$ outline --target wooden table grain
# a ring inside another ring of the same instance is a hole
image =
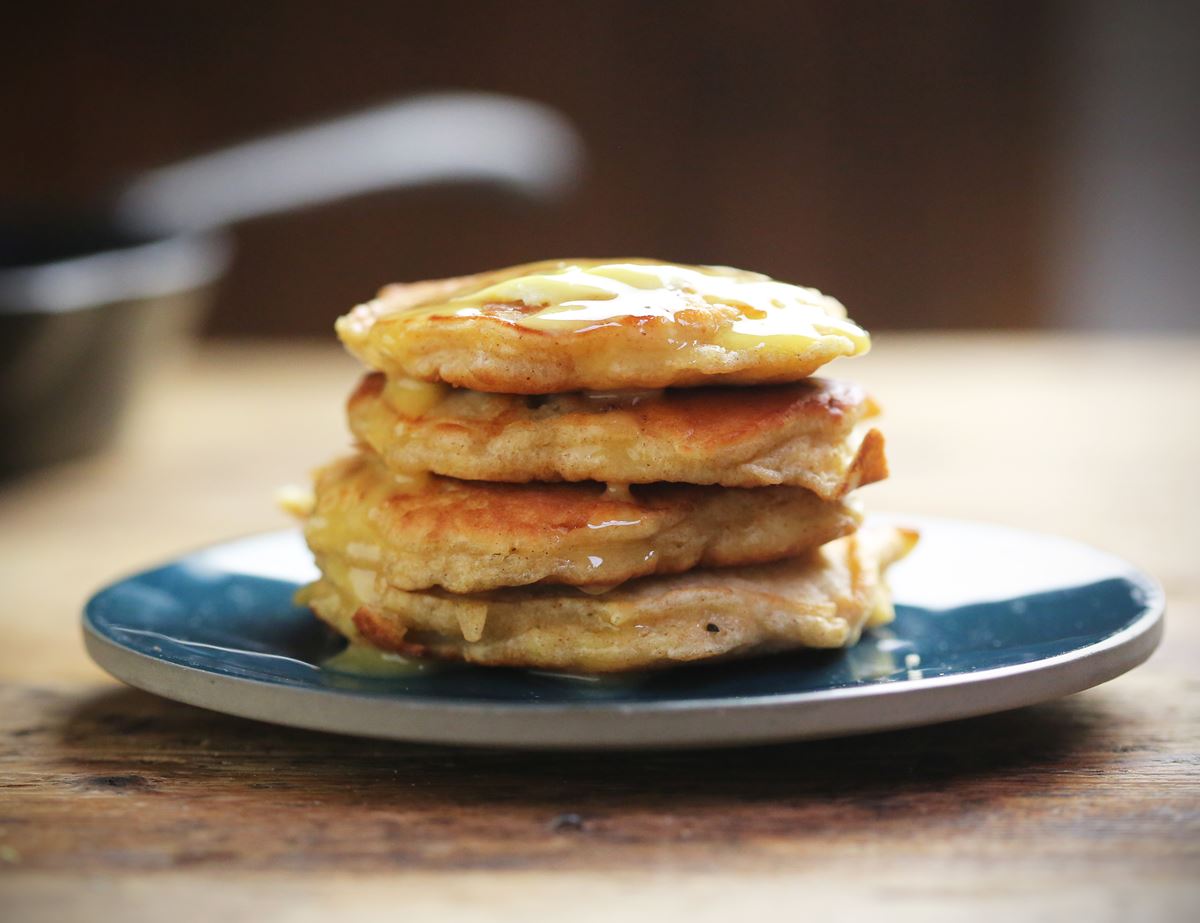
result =
[[[4,920],[328,920],[331,915],[420,919],[859,919],[871,913],[904,920],[1037,918],[1193,919],[1200,902],[1200,526],[1199,340],[1028,335],[882,335],[871,355],[830,370],[866,382],[884,404],[894,478],[863,493],[875,508],[983,519],[1069,535],[1128,557],[1164,581],[1170,607],[1165,645],[1145,666],[1096,690],[1020,711],[922,729],[798,745],[692,753],[528,754],[404,745],[277,728],[179,705],[118,685],[89,663],[79,642],[78,613],[85,596],[101,582],[206,542],[285,524],[271,493],[348,443],[340,407],[357,371],[333,346],[213,345],[155,377],[119,446],[101,456],[0,486],[0,913]]]

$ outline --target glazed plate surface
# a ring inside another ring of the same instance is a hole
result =
[[[316,571],[297,531],[262,534],[206,548],[110,585],[90,599],[83,617],[84,638],[93,660],[119,680],[168,698],[239,716],[309,729],[433,743],[558,748],[723,746],[835,736],[928,724],[1024,706],[1081,691],[1117,676],[1147,659],[1161,638],[1164,598],[1157,582],[1116,557],[1065,539],[985,524],[919,517],[875,517],[921,530],[921,545],[891,571],[898,618],[847,651],[811,652],[605,678],[458,665],[379,676],[360,675],[326,667],[345,644],[290,598]]]

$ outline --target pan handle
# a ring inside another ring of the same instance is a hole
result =
[[[563,193],[577,180],[583,161],[583,146],[575,129],[556,110],[516,97],[484,93],[458,92],[427,94],[238,145],[147,172],[120,191],[115,206],[120,217],[140,225],[184,231],[202,230],[384,189],[466,181],[494,183],[537,199],[551,199]]]

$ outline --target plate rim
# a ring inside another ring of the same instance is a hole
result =
[[[1166,605],[1165,591],[1156,579],[1118,556],[1073,539],[979,520],[888,514],[871,518],[933,526],[941,524],[1003,530],[1052,539],[1110,559],[1145,594],[1141,612],[1126,626],[1090,645],[1044,658],[962,674],[801,692],[646,702],[514,703],[479,699],[399,698],[373,691],[306,687],[220,673],[163,659],[127,647],[100,631],[93,622],[93,606],[100,597],[118,585],[204,551],[244,540],[294,534],[294,529],[262,531],[203,546],[108,583],[88,599],[81,618],[85,648],[97,665],[126,684],[173,700],[245,718],[311,730],[420,743],[541,749],[680,748],[751,745],[892,730],[991,714],[1074,694],[1112,679],[1146,661],[1162,638]],[[730,714],[754,714],[755,721],[705,723]],[[1088,671],[1070,669],[1079,661],[1091,662]]]

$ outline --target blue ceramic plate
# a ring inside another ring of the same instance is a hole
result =
[[[584,678],[520,670],[458,666],[384,677],[356,675],[323,667],[344,646],[338,637],[290,601],[295,588],[316,573],[309,555],[296,531],[259,535],[208,548],[113,584],[89,601],[82,621],[88,650],[97,663],[122,681],[166,697],[228,713],[288,725],[343,733],[429,742],[537,747],[711,746],[823,737],[932,723],[1014,708],[1080,691],[1117,676],[1145,660],[1160,640],[1164,603],[1162,591],[1153,580],[1117,558],[1069,540],[982,524],[911,517],[897,520],[921,529],[918,550],[891,571],[898,618],[848,651],[802,653],[608,678]]]

